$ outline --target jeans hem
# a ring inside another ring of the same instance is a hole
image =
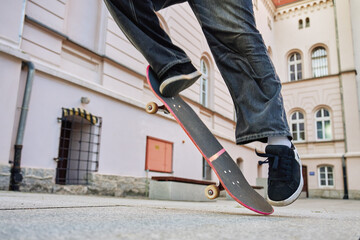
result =
[[[242,145],[256,141],[261,141],[259,142],[267,143],[267,139],[268,137],[281,136],[285,136],[289,138],[289,140],[293,140],[292,139],[291,133],[290,135],[288,131],[283,131],[279,132],[267,132],[259,134],[254,134],[236,138],[236,144],[241,145]]]
[[[178,64],[181,64],[185,63],[190,62],[192,61],[188,58],[183,58],[185,59],[179,59],[171,62],[165,65],[157,74],[158,78],[161,78],[164,74],[165,73],[172,67]]]

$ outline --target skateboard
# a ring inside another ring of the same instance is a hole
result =
[[[218,185],[209,185],[205,190],[205,195],[211,199],[215,199],[221,190],[226,190],[229,195],[241,205],[259,214],[268,215],[274,211],[271,205],[250,186],[237,165],[216,138],[189,105],[178,95],[174,97],[168,98],[162,96],[159,91],[159,81],[150,66],[147,67],[147,80],[151,89],[163,105],[159,107],[156,103],[151,102],[146,105],[146,111],[154,115],[159,109],[166,113],[170,113],[180,125],[209,164],[219,179]]]

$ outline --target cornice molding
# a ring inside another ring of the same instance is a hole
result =
[[[276,12],[276,7],[272,1],[273,0],[261,0],[263,3],[266,9],[270,12],[272,16],[275,16]]]
[[[284,18],[294,15],[298,15],[306,11],[312,11],[316,9],[320,9],[322,7],[332,7],[333,5],[333,1],[331,0],[306,0],[298,2],[297,2],[276,8],[275,18],[275,22],[277,20],[281,20]]]

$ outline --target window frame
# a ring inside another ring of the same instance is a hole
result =
[[[62,117],[58,119],[61,124],[59,140],[58,155],[56,159],[57,165],[56,170],[55,183],[62,185],[86,185],[90,184],[90,173],[98,172],[102,124],[102,117],[97,117],[82,109],[78,108],[67,109],[63,108],[62,111]]]
[[[200,71],[202,75],[201,74],[200,81],[200,96],[199,103],[203,106],[208,108],[209,106],[209,65],[205,58],[201,58],[200,61]],[[205,84],[205,89],[203,89],[203,87]],[[205,67],[205,73],[204,70],[204,65]]]
[[[312,77],[314,78],[318,78],[322,77],[330,75],[329,74],[329,65],[328,56],[329,56],[327,48],[326,48],[323,46],[317,46],[313,48],[311,52],[311,61]],[[326,54],[321,55],[321,53],[320,52],[318,57],[314,54],[319,51],[322,51]]]
[[[292,51],[288,56],[288,80],[289,82],[293,82],[298,81],[303,79],[303,68],[302,57],[301,53],[297,51]],[[299,63],[302,71],[299,72],[298,67]],[[294,80],[291,79],[292,74],[294,74]],[[291,66],[294,66],[294,71],[291,70]],[[292,56],[294,56],[294,60],[292,62],[291,60]],[[299,73],[301,74],[301,77],[299,79]],[[300,59],[297,58],[300,57]]]
[[[298,29],[303,29],[304,27],[303,20],[301,19],[299,19],[298,24]]]
[[[294,143],[295,142],[305,142],[306,140],[306,135],[305,114],[301,111],[297,110],[293,112],[292,112],[290,116],[290,126],[291,126],[290,130],[292,135]],[[293,136],[294,135],[293,128],[293,124],[296,124],[296,132],[297,138],[295,141],[295,138]],[[305,133],[304,134],[304,139],[300,139],[301,135],[301,132]],[[303,124],[303,131],[300,130],[300,124]],[[297,119],[293,120],[293,115],[296,114],[296,118]],[[303,118],[302,119],[298,118],[300,117],[299,114],[302,114],[303,116]]]
[[[333,133],[331,115],[332,115],[330,111],[328,108],[322,107],[315,111],[315,129],[316,141],[331,141],[333,138]],[[326,138],[326,124],[327,120],[330,126],[330,137],[328,138]],[[322,124],[322,138],[319,138],[318,135],[319,130],[318,126],[318,122],[321,122]],[[320,110],[321,112],[321,116],[319,117],[317,117],[317,115]],[[325,116],[325,112],[324,111],[328,112],[328,115],[330,116]]]
[[[322,166],[318,166],[318,184],[320,188],[334,188],[335,186],[335,180],[334,167],[331,165],[320,165]],[[325,173],[325,179],[322,179],[321,174],[322,174],[321,169],[324,168],[325,170],[324,175]],[[325,182],[325,185],[322,184],[322,180],[326,181]],[[330,174],[333,176],[331,177],[333,178],[329,179],[329,175]],[[329,173],[328,170],[330,167],[331,171],[330,173]],[[332,185],[329,184],[330,180],[332,181]]]

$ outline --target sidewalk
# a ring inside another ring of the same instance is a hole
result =
[[[62,195],[12,192],[0,191],[0,239],[4,240],[13,239],[184,239],[188,240],[195,239],[308,239],[351,239],[358,240],[360,236],[360,201],[350,200],[300,199],[290,206],[283,208],[275,208],[275,212],[269,216],[258,215],[242,207],[233,201],[223,200],[208,203],[190,202],[177,202],[108,197]]]

